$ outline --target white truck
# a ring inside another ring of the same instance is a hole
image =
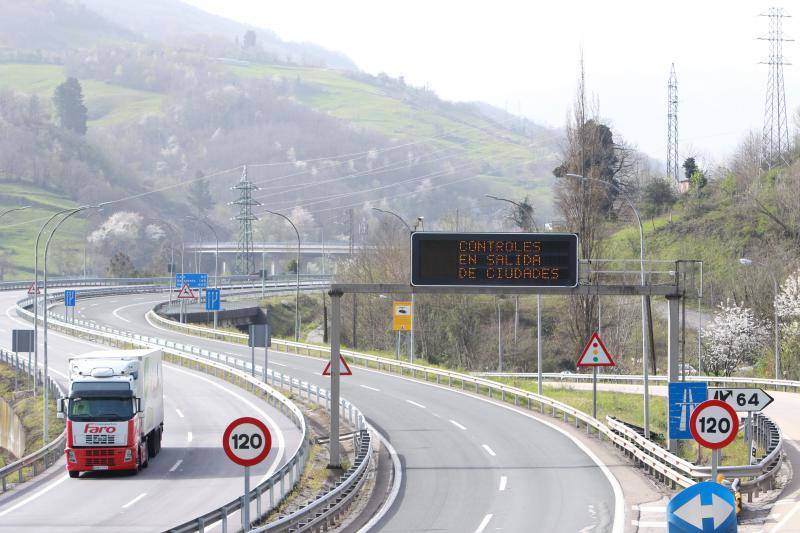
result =
[[[160,453],[164,414],[162,352],[158,350],[142,349],[138,350],[112,350],[91,352],[68,359],[69,381],[69,395],[58,402],[58,418],[66,418],[67,436],[65,449],[67,470],[74,479],[83,471],[127,470],[134,473],[148,465],[148,460]]]

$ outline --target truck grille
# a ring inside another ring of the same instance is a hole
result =
[[[100,449],[98,450],[86,450],[86,465],[91,467],[96,466],[115,466],[114,455],[114,450],[108,449],[106,450]]]
[[[116,444],[116,436],[114,435],[101,434],[97,435],[91,435],[85,435],[86,446],[97,445],[104,445],[111,446]]]

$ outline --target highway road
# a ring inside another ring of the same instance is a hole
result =
[[[265,462],[252,470],[252,479],[260,481],[267,473],[284,464],[300,444],[300,432],[292,422],[259,398],[223,381],[173,365],[164,364],[165,426],[163,446],[159,455],[151,460],[148,468],[133,476],[112,472],[83,474],[80,479],[70,479],[65,472],[63,458],[45,474],[0,497],[0,531],[109,531],[159,531],[216,508],[243,494],[242,468],[229,461],[221,448],[221,436],[225,425],[236,417],[255,414],[267,422],[273,435],[273,449]],[[107,347],[49,332],[49,354],[52,374],[62,383],[66,383],[66,357]],[[29,328],[30,324],[19,319],[13,311],[15,302],[25,296],[18,292],[1,292],[0,297],[0,346],[8,347],[12,328]]]
[[[388,438],[400,456],[404,469],[403,485],[395,505],[379,525],[379,530],[390,532],[430,531],[477,532],[501,530],[557,532],[622,531],[624,515],[621,489],[606,468],[598,466],[589,450],[579,445],[556,423],[550,426],[527,414],[459,392],[398,377],[356,368],[353,376],[342,377],[342,394],[358,406],[376,429]],[[189,336],[152,326],[144,318],[146,311],[164,298],[153,295],[145,296],[99,298],[78,303],[78,317],[154,336],[177,340],[249,359],[249,347]],[[321,376],[325,361],[270,351],[270,368],[327,387],[330,380]]]

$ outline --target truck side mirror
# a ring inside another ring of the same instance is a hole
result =
[[[137,397],[136,400],[136,409],[137,413],[143,413],[141,400],[142,399]]]
[[[58,419],[64,419],[65,417],[64,400],[66,399],[62,398],[59,398],[56,404],[57,410],[56,415]]]

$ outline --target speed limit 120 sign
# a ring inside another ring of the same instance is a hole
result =
[[[272,443],[271,435],[266,425],[258,419],[251,417],[242,417],[231,422],[226,429],[223,436],[223,447],[226,454],[233,462],[246,467],[253,466],[264,460],[270,452]]]
[[[733,408],[723,401],[711,399],[699,404],[692,413],[690,421],[690,427],[691,433],[695,440],[703,446],[712,449],[719,449],[728,446],[736,437],[739,427],[739,419]]]

